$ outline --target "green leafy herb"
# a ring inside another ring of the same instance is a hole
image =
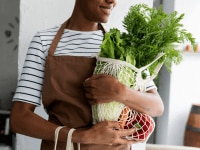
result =
[[[140,4],[130,7],[128,14],[124,18],[123,25],[127,32],[122,32],[116,28],[109,29],[111,30],[105,34],[104,38],[99,55],[101,57],[116,59],[128,62],[138,68],[148,65],[154,61],[158,54],[163,53],[165,55],[156,61],[148,68],[151,75],[155,73],[156,66],[160,63],[164,63],[169,71],[172,63],[177,64],[181,62],[182,58],[181,51],[175,48],[177,43],[182,43],[186,40],[190,41],[193,46],[195,45],[195,41],[191,34],[181,27],[184,27],[180,22],[183,18],[183,14],[180,15],[176,12],[172,12],[171,14],[167,14],[163,12],[161,6],[158,10],[154,8],[150,8],[144,4]],[[110,63],[98,61],[94,71],[95,74],[105,73],[111,75],[115,77],[122,83],[131,88],[135,88],[143,92],[145,90],[141,82],[141,87],[137,87],[138,82],[140,82],[137,77],[141,77],[145,79],[147,75],[144,70],[142,73],[142,75],[131,68],[126,66],[119,69],[115,69],[120,66],[108,65]],[[105,120],[113,120],[117,121],[121,115],[120,114],[124,108],[124,104],[112,101],[107,103],[92,105],[92,110],[94,123]],[[134,125],[139,129],[143,129],[140,135],[143,136],[143,132],[145,126],[141,127],[141,125],[139,122]],[[123,116],[122,120],[127,121],[128,117],[127,114],[127,118]],[[150,130],[153,130],[152,126],[149,126]]]
[[[101,48],[100,56],[103,57],[112,58],[122,60],[130,63],[139,68],[148,64],[152,62],[159,53],[164,53],[165,57],[153,64],[149,69],[151,74],[152,73],[157,64],[163,61],[165,65],[170,72],[171,63],[178,64],[182,61],[181,51],[177,49],[176,44],[190,41],[194,48],[195,40],[192,36],[192,34],[183,29],[183,24],[180,23],[185,14],[177,15],[179,14],[175,11],[169,14],[162,12],[162,6],[159,7],[159,9],[149,7],[145,4],[136,4],[138,5],[131,6],[128,13],[124,18],[123,25],[127,32],[120,32],[120,30],[113,28],[108,32],[105,35]]]

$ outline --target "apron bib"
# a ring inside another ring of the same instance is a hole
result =
[[[42,101],[45,109],[46,109],[49,116],[49,121],[60,126],[66,126],[70,128],[76,128],[74,129],[83,128],[87,128],[92,126],[92,116],[91,107],[87,100],[85,96],[83,85],[84,80],[91,76],[93,74],[94,68],[96,64],[96,58],[92,58],[76,56],[54,56],[54,52],[66,26],[66,21],[61,27],[57,33],[53,41],[49,50],[48,55],[46,59],[44,81],[42,95]],[[103,150],[101,149],[108,150],[117,150],[120,146],[90,145],[81,145],[81,150],[85,149],[86,150]],[[54,142],[42,140],[41,150],[53,150],[54,146]],[[66,143],[62,143],[58,142],[57,150],[65,150],[66,146]],[[131,150],[126,148],[122,150]]]

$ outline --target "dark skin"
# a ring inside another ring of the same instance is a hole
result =
[[[89,100],[90,104],[102,103],[109,102],[113,100],[120,102],[139,112],[141,112],[149,115],[153,117],[155,117],[159,116],[163,113],[163,109],[164,109],[162,101],[156,89],[154,89],[150,90],[145,93],[140,92],[129,88],[122,84],[116,79],[113,77],[106,75],[100,74],[102,75],[94,75],[86,80],[84,83],[85,88],[86,92],[86,96]]]
[[[94,75],[89,78],[83,83],[86,92],[86,96],[91,104],[108,102],[114,100],[121,102],[130,107],[140,112],[148,114],[152,116],[160,116],[163,112],[164,107],[161,99],[159,95],[156,90],[151,90],[146,93],[142,93],[138,91],[132,90],[128,88],[119,82],[114,78],[107,75]],[[13,104],[11,114],[11,128],[13,132],[19,133],[33,137],[41,139],[53,141],[54,139],[54,131],[58,126],[54,124],[47,121],[34,113],[36,106],[25,102],[15,101]],[[68,21],[67,28],[72,30],[83,31],[93,31],[98,30],[98,22],[107,23],[111,10],[116,6],[116,0],[76,0],[75,6],[72,14]],[[74,132],[72,137],[72,141],[76,143],[91,144],[104,144],[108,145],[115,144],[130,144],[137,143],[134,141],[129,141],[122,138],[123,137],[129,135],[135,131],[135,129],[126,130],[119,129],[119,125],[116,121],[106,121],[98,123],[89,129],[79,129]],[[70,128],[65,127],[60,131],[58,140],[62,142],[66,142],[66,136]],[[120,130],[113,130],[113,128],[118,129]]]

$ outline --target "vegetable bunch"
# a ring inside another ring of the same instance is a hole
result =
[[[122,83],[131,88],[135,88],[139,72],[144,80],[145,80],[147,76],[145,72],[149,72],[151,76],[158,72],[157,66],[164,63],[167,69],[171,71],[170,66],[171,68],[172,63],[178,64],[182,61],[181,51],[177,50],[176,44],[185,42],[185,40],[189,41],[194,47],[195,43],[195,40],[190,33],[183,29],[183,25],[180,23],[184,16],[184,14],[180,15],[175,11],[170,14],[167,14],[162,11],[162,5],[159,9],[151,8],[144,4],[138,4],[130,7],[128,14],[124,18],[123,25],[127,32],[122,32],[116,28],[111,28],[109,32],[106,32],[101,46],[101,50],[97,58],[97,65],[95,68],[94,74],[106,73],[115,77]],[[93,119],[94,123],[105,120],[118,121],[121,128],[126,129],[135,127],[139,130],[126,138],[128,139],[143,140],[147,140],[149,136],[153,131],[155,126],[153,119],[149,116],[135,111],[121,103],[115,101],[103,104],[97,104],[92,106]],[[148,66],[142,73],[138,70],[143,67]],[[161,53],[162,57],[155,59]],[[125,63],[131,64],[131,67]]]
[[[183,24],[181,24],[184,14],[177,15],[179,13],[175,11],[169,14],[162,12],[162,6],[159,7],[159,9],[149,7],[145,4],[136,4],[138,5],[131,6],[128,13],[124,18],[123,25],[127,32],[122,32],[118,29],[112,27],[109,32],[106,33],[103,42],[101,46],[101,50],[99,56],[102,57],[117,59],[125,61],[139,68],[148,64],[152,62],[159,53],[164,53],[166,56],[161,60],[156,63],[163,61],[166,67],[170,72],[172,63],[176,64],[180,63],[182,59],[181,52],[177,49],[176,44],[182,43],[188,40],[195,47],[195,40],[192,36],[192,34],[188,32],[183,28]],[[155,64],[149,68],[151,74],[152,74],[157,64]]]

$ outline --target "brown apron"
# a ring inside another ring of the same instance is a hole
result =
[[[74,129],[82,128],[86,128],[92,126],[91,106],[86,99],[84,94],[83,81],[93,74],[93,71],[96,64],[96,58],[91,58],[75,56],[54,56],[54,52],[61,37],[66,26],[66,21],[61,27],[58,32],[49,50],[45,66],[45,72],[43,89],[42,94],[42,98],[43,104],[49,116],[49,121],[60,126],[66,126],[70,128],[76,128]],[[85,145],[81,144],[81,150],[98,150],[102,149],[107,150],[123,150],[128,150],[126,146],[117,146],[95,145]],[[41,150],[53,150],[54,142],[48,141],[43,140],[41,146]],[[65,150],[66,147],[66,143],[58,143],[57,150]]]

